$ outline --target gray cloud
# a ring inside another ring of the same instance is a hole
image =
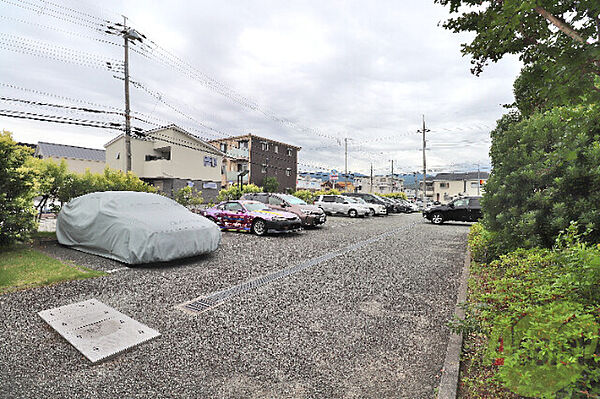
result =
[[[416,134],[424,113],[431,131],[429,157],[431,166],[469,168],[465,163],[487,163],[489,129],[504,111],[501,105],[512,102],[512,83],[521,65],[514,57],[491,66],[478,78],[471,75],[469,60],[460,55],[460,44],[469,36],[452,34],[436,25],[447,16],[444,8],[427,2],[367,1],[314,1],[292,2],[266,1],[105,1],[99,6],[90,1],[63,0],[59,4],[118,22],[122,13],[128,15],[133,26],[170,51],[242,95],[255,99],[262,107],[301,126],[312,128],[331,136],[350,138],[350,170],[367,172],[371,160],[381,172],[389,167],[390,158],[405,171],[415,170],[421,166],[420,135]],[[164,95],[163,99],[200,121],[226,134],[255,133],[303,146],[300,162],[342,169],[343,149],[334,141],[281,125],[208,89],[202,84],[137,54],[132,54],[131,71],[133,79]],[[0,49],[2,82],[122,108],[123,84],[108,72]],[[78,145],[100,147],[117,132],[0,118],[1,127],[13,131],[16,138],[25,141],[52,141]],[[122,48],[8,19],[2,22],[4,32],[112,58],[122,58]],[[205,130],[139,89],[132,89],[132,109],[190,128]],[[34,13],[0,2],[0,14],[97,38],[118,40],[66,22],[60,22],[41,13]],[[3,94],[24,98],[39,99],[44,97],[0,87]]]

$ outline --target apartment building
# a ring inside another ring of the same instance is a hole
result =
[[[483,188],[489,176],[489,172],[475,172],[457,173],[439,173],[431,180],[432,188],[431,198],[435,201],[446,202],[460,196],[474,196],[483,194]]]
[[[278,191],[295,190],[297,181],[297,166],[298,152],[302,149],[300,147],[250,134],[209,141],[211,145],[226,155],[223,169],[223,185],[237,184],[240,174],[244,184],[248,183],[262,186],[266,177],[275,177],[279,184]]]

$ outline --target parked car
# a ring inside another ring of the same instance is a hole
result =
[[[387,198],[390,200],[395,203],[398,208],[400,212],[407,213],[408,213],[411,211],[411,207],[402,199],[398,198]]]
[[[340,195],[320,195],[315,200],[314,204],[323,210],[327,214],[338,214],[347,215],[351,217],[364,216],[370,213],[370,209],[362,204],[355,202],[351,202],[350,198]]]
[[[293,213],[299,217],[304,227],[315,227],[323,224],[326,220],[326,216],[323,210],[317,206],[308,204],[304,201],[292,195],[288,194],[260,193],[250,193],[248,194],[244,194],[241,199],[258,201],[268,205],[272,209]]]
[[[59,243],[81,251],[131,264],[169,261],[180,258],[193,256],[216,250],[221,240],[221,231],[212,223],[202,216],[195,214],[176,202],[162,195],[138,192],[109,191],[92,193],[75,198],[63,206],[57,218],[56,235]]]
[[[350,196],[346,196],[369,208],[369,214],[370,216],[381,215],[387,215],[387,210],[385,206],[386,205],[376,204],[370,204],[360,197]]]
[[[239,200],[223,202],[213,207],[200,211],[202,215],[216,223],[221,229],[226,230],[248,231],[260,236],[267,234],[269,232],[293,232],[301,230],[301,221],[299,217],[293,213],[275,210],[260,201]]]
[[[480,201],[480,197],[464,197],[462,198],[456,199],[446,205],[432,206],[423,212],[423,216],[435,224],[440,224],[446,221],[455,221],[474,222],[480,219],[482,215]]]
[[[379,198],[391,207],[391,212],[395,213],[399,213],[403,212],[403,208],[400,204],[396,203],[393,199],[377,195],[375,196]]]
[[[392,211],[393,207],[373,194],[365,193],[345,193],[345,196],[356,198],[360,198],[367,203],[370,209],[371,215],[388,215]]]

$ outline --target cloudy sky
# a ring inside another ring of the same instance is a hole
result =
[[[378,173],[388,172],[393,159],[396,171],[411,172],[422,167],[421,136],[415,132],[421,128],[423,114],[428,127],[428,165],[438,171],[477,169],[475,164],[488,165],[489,131],[504,111],[501,105],[513,102],[512,85],[521,65],[512,57],[490,66],[479,78],[469,74],[469,59],[460,55],[460,44],[470,38],[441,29],[437,24],[448,17],[446,10],[432,1],[246,1],[182,1],[0,0],[0,91],[2,112],[20,116],[50,115],[66,121],[97,124],[120,123],[124,100],[121,62],[123,58],[122,37],[104,32],[109,24],[122,22],[122,14],[146,39],[130,52],[131,102],[135,127],[146,129],[172,122],[204,138],[252,133],[303,147],[299,161],[301,170],[344,169],[344,139],[348,139],[350,171],[367,173],[371,162]],[[0,116],[0,127],[12,132],[16,140],[28,142],[46,141],[98,148],[120,132],[113,130],[6,117]],[[77,109],[44,105],[40,103],[99,110],[93,113]],[[113,70],[106,68],[106,62],[113,62]]]

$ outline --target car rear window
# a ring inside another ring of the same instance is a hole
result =
[[[322,197],[322,201],[327,202],[335,202],[335,196],[327,195],[326,195]]]
[[[471,198],[469,201],[469,206],[480,206],[479,199],[475,198]]]

